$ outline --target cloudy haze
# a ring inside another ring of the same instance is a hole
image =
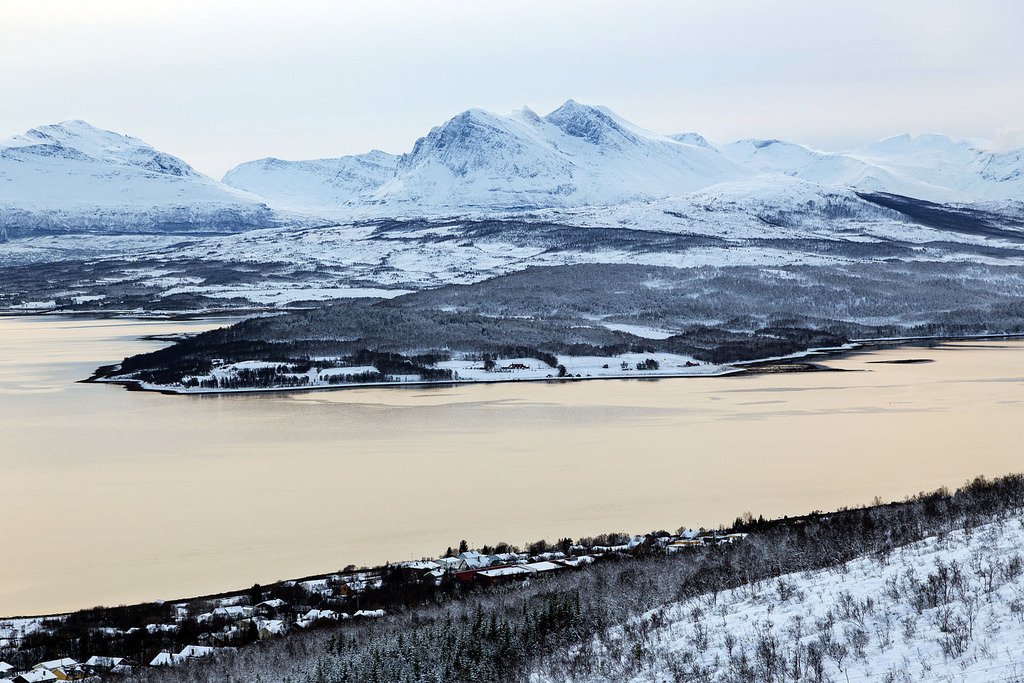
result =
[[[697,130],[713,140],[776,136],[832,150],[904,131],[986,138],[1004,146],[1024,143],[1024,40],[1024,3],[988,1],[740,2],[411,2],[229,2],[178,0],[174,2],[5,0],[0,15],[0,138],[40,124],[74,118],[140,137],[216,176],[238,162],[269,155],[291,158],[335,156],[378,148],[401,153],[432,126],[473,105],[503,113],[527,105],[544,113],[568,98],[609,107],[638,124],[663,133]]]

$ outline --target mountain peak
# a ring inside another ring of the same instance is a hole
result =
[[[599,144],[606,140],[611,134],[630,135],[622,120],[604,107],[581,104],[570,98],[561,106],[547,115],[544,120],[556,126],[568,135],[585,140],[594,144]]]
[[[99,128],[81,119],[73,119],[40,126],[31,129],[14,139],[23,138],[33,142],[38,141],[63,144],[77,148],[81,146],[110,145],[122,146],[128,144],[145,145],[140,141],[115,132]]]
[[[100,128],[78,118],[35,127],[0,143],[0,206],[15,206],[16,228],[29,231],[41,229],[63,231],[87,229],[110,233],[137,230],[236,230],[270,226],[277,220],[273,212],[255,197],[223,185],[199,173],[181,159],[165,153],[136,138]],[[0,211],[0,226],[6,218]]]
[[[916,134],[905,133],[888,137],[862,147],[857,151],[887,153],[906,153],[911,151],[924,152],[943,152],[959,148],[977,148],[982,146],[978,141],[954,139],[948,135],[937,133],[924,133]]]
[[[711,149],[712,147],[708,140],[701,135],[695,132],[689,132],[670,135],[669,138],[678,142],[689,145]]]
[[[0,150],[5,149],[19,155],[50,156],[89,159],[106,163],[137,168],[149,172],[180,177],[201,175],[183,160],[158,150],[140,139],[97,127],[82,119],[71,119],[34,128],[0,143]]]

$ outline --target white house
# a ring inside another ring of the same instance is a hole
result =
[[[326,610],[312,609],[303,615],[295,622],[296,626],[304,629],[309,627],[320,621],[326,620],[337,621],[341,618],[338,613],[332,610]]]
[[[378,618],[386,616],[385,610],[381,609],[375,610],[359,610],[354,613],[353,617]]]
[[[260,639],[264,639],[276,636],[287,634],[288,627],[286,623],[281,620],[274,619],[272,620],[258,620],[256,623],[258,635]]]
[[[488,557],[476,551],[467,551],[459,554],[458,559],[464,560],[467,569],[481,569],[490,566],[490,561]]]
[[[120,657],[98,656],[91,656],[83,665],[94,671],[110,671],[115,667],[123,663],[125,658]]]
[[[64,658],[42,662],[35,665],[29,674],[36,672],[37,676],[43,676],[38,681],[47,681],[56,679],[63,680],[68,679],[78,665],[78,661],[66,657]],[[52,675],[54,679],[49,678],[46,674]]]
[[[220,617],[232,620],[237,620],[253,616],[254,611],[253,607],[232,605],[231,606],[219,607],[213,610],[212,614],[217,617]]]
[[[195,645],[188,645],[178,655],[183,658],[198,658],[213,655],[215,651],[214,647]]]
[[[274,613],[287,606],[287,603],[283,600],[277,598],[273,598],[259,603],[254,606],[255,613],[260,614],[267,614]]]
[[[171,653],[166,651],[162,651],[148,664],[152,667],[174,666],[182,664],[187,659],[178,654]]]
[[[445,558],[439,558],[437,561],[445,570],[450,572],[466,570],[468,565],[464,559],[457,557],[447,557]]]

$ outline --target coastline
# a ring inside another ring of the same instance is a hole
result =
[[[13,622],[39,622],[64,618],[74,614],[86,612],[114,610],[139,605],[174,605],[207,601],[227,601],[247,595],[252,587],[242,587],[211,593],[166,599],[161,598],[124,605],[98,605],[91,608],[77,609],[39,614],[0,615],[0,628]],[[269,589],[322,582],[329,579],[347,576],[356,576],[383,572],[389,568],[416,565],[432,558],[423,557],[418,560],[397,560],[371,566],[349,566],[343,569],[306,575],[300,577],[280,579],[260,585],[264,589]],[[758,524],[772,526],[798,526],[807,522],[823,519],[842,512],[901,506],[907,505],[907,500],[893,500],[880,502],[876,501],[840,508],[831,511],[811,510],[801,514],[759,519]],[[586,547],[587,555],[627,553],[637,546],[624,543],[612,546]],[[721,524],[714,530],[701,529],[700,533],[722,538],[736,530],[731,525]],[[645,534],[621,534],[635,541]],[[558,545],[544,541],[553,550]],[[547,555],[547,552],[533,555]]]
[[[389,388],[402,389],[430,387],[445,388],[460,386],[499,384],[519,382],[541,382],[556,383],[598,380],[647,380],[733,377],[770,372],[829,372],[837,370],[809,363],[799,367],[795,361],[819,358],[832,358],[851,353],[920,343],[1024,339],[1024,333],[992,333],[979,335],[953,336],[920,336],[854,339],[836,347],[816,347],[786,355],[732,362],[718,365],[702,365],[688,371],[628,371],[609,374],[559,377],[545,376],[526,377],[516,376],[445,380],[401,380],[378,382],[326,384],[297,387],[207,388],[198,387],[190,388],[154,384],[134,379],[117,379],[104,373],[115,371],[117,364],[101,366],[89,377],[78,381],[82,383],[122,385],[127,391],[143,391],[177,396],[186,395],[229,395],[291,392],[300,393],[367,388]],[[608,357],[609,364],[618,362],[619,357]],[[700,371],[701,368],[715,368],[709,371]],[[780,370],[776,365],[787,368]]]

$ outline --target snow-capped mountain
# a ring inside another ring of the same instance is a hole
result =
[[[378,212],[443,211],[607,205],[682,195],[719,182],[745,177],[751,174],[699,138],[675,140],[637,127],[602,107],[583,105],[570,100],[545,117],[526,109],[504,116],[478,109],[467,110],[438,126],[416,142],[412,150],[398,159],[393,172],[368,198]],[[367,189],[387,171],[385,163],[376,164],[373,173],[357,173],[357,182],[336,182],[337,169],[365,168],[362,156],[338,159],[268,165],[266,161],[245,164],[229,172],[223,180],[230,185],[256,192],[267,186],[285,187],[287,205],[321,209],[325,199],[336,199],[338,205],[364,203]]]
[[[275,213],[258,197],[227,186],[201,174],[180,159],[160,151],[138,139],[95,128],[86,122],[75,120],[36,128],[0,142],[0,226],[7,234],[42,230],[53,231],[97,230],[112,231],[236,230],[277,224]]]
[[[941,203],[995,200],[1018,200],[1024,197],[1024,150],[1020,149],[1002,153],[989,150],[979,141],[956,141],[946,136],[930,134],[915,136],[904,134],[844,152],[821,152],[798,144],[777,140],[747,139],[719,146],[720,150],[733,161],[759,173],[769,172],[780,173],[823,184],[848,186],[867,191],[897,194]]]
[[[931,197],[917,197],[934,201],[1024,200],[1024,148],[998,152],[987,149],[984,142],[969,140],[954,140],[945,135],[929,134],[914,136],[903,134],[861,147],[849,153],[853,157],[891,170],[904,177],[912,177],[924,183],[947,190],[945,196],[939,193]]]
[[[294,162],[267,159],[243,164],[225,175],[224,183],[259,194],[278,206],[345,215],[416,215],[615,205],[679,197],[759,175],[790,176],[817,184],[902,195],[941,203],[1019,200],[1024,198],[1024,150],[996,153],[978,141],[955,141],[939,135],[899,136],[845,152],[824,152],[786,141],[747,139],[717,146],[695,132],[665,136],[640,128],[603,107],[584,105],[571,100],[544,117],[526,108],[505,116],[474,108],[453,117],[418,140],[409,153],[396,157],[379,152],[334,159]]]
[[[223,179],[224,184],[256,194],[277,206],[302,209],[329,209],[344,204],[368,201],[381,186],[394,178],[400,157],[374,149],[368,153],[337,158],[305,161],[290,161],[274,158],[266,158],[241,164],[228,172]]]
[[[721,151],[735,161],[759,173],[779,173],[822,184],[853,187],[870,191],[881,191],[915,197],[931,197],[941,189],[932,187],[911,177],[900,176],[884,168],[841,153],[822,152],[797,144],[773,139],[767,140],[745,139],[720,146]]]
[[[686,133],[675,134],[668,136],[675,141],[700,147],[708,148],[712,148],[713,146],[705,137],[695,132],[690,132]]]
[[[331,159],[292,161],[270,158],[245,163],[228,172],[221,183],[195,171],[188,164],[137,139],[73,121],[38,128],[0,142],[0,236],[43,231],[231,231],[319,222],[319,215],[336,219],[497,215],[508,212],[629,206],[651,202],[714,205],[716,216],[725,205],[743,205],[747,214],[791,213],[802,209],[782,206],[798,187],[786,181],[786,176],[831,190],[883,192],[936,202],[999,205],[1024,200],[1024,149],[996,153],[978,141],[956,141],[941,135],[899,136],[844,152],[825,152],[778,140],[744,140],[717,146],[695,132],[663,136],[636,126],[605,108],[569,101],[543,117],[526,108],[505,116],[472,108],[431,129],[408,153],[398,156],[379,151]]]

